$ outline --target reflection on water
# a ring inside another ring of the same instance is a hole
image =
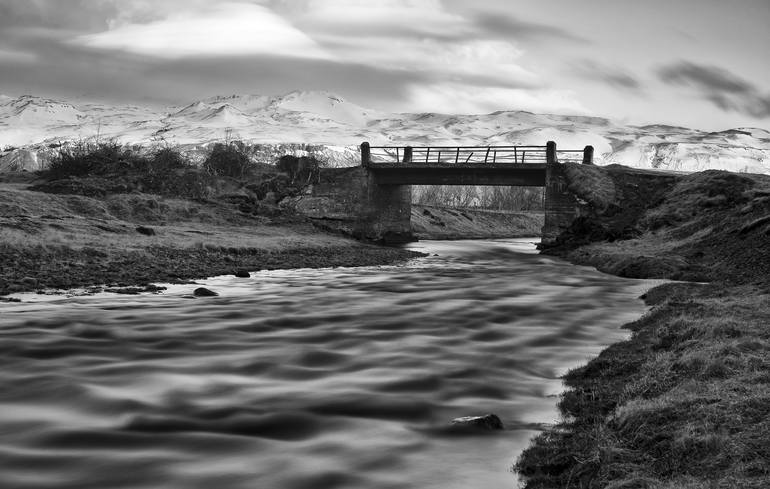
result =
[[[626,335],[617,326],[641,315],[640,282],[612,277],[535,254],[531,242],[514,241],[423,242],[414,247],[434,255],[403,266],[259,272],[248,279],[220,277],[201,282],[222,294],[219,298],[191,299],[195,285],[173,286],[164,295],[78,297],[0,305],[0,486],[17,488],[379,488],[418,487],[423,488],[516,487],[510,465],[540,424],[554,421],[558,375]],[[444,428],[453,417],[494,412],[504,421],[506,431],[474,436],[454,436]]]

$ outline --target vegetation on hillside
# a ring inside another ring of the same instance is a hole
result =
[[[413,203],[423,205],[437,206],[457,208],[474,208],[501,211],[543,211],[544,189],[540,187],[472,186],[468,185],[435,185],[433,186],[413,186]]]
[[[300,193],[308,180],[296,178],[292,168],[271,162],[258,162],[243,145],[235,143],[215,143],[204,160],[197,164],[188,159],[175,148],[159,147],[151,150],[118,144],[114,142],[84,143],[61,147],[45,171],[41,172],[44,182],[33,189],[50,193],[73,194],[97,197],[125,193],[142,193],[201,201],[223,197],[227,200],[254,204],[269,198],[265,205],[273,205],[284,197]],[[315,158],[284,156],[280,161],[311,160],[316,171],[322,162]]]

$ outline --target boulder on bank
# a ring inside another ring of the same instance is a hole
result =
[[[244,270],[237,270],[234,274],[235,277],[240,278],[250,278],[250,275],[248,271]]]
[[[219,296],[219,294],[218,293],[206,288],[202,287],[201,287],[194,290],[193,295],[196,297],[212,297]]]
[[[465,429],[473,429],[490,431],[499,430],[503,430],[504,428],[503,424],[499,417],[492,413],[481,416],[469,416],[452,419],[451,424],[453,427],[457,427]]]

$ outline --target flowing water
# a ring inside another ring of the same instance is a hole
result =
[[[527,240],[418,243],[415,247],[432,255],[400,266],[259,272],[246,279],[219,277],[200,282],[220,293],[221,297],[195,299],[189,294],[197,285],[176,285],[161,295],[64,297],[24,295],[20,304],[0,304],[0,488],[309,488],[511,488],[517,485],[510,465],[543,423],[553,422],[560,375],[628,334],[618,326],[643,314],[642,284],[537,255]],[[448,427],[453,417],[497,413],[506,430],[461,434]]]

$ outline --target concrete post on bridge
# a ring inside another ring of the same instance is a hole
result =
[[[402,162],[406,164],[411,163],[413,158],[413,148],[410,146],[406,146],[404,149],[403,159]]]
[[[548,141],[546,145],[546,164],[552,164],[557,163],[556,147],[556,143],[553,141]]]

